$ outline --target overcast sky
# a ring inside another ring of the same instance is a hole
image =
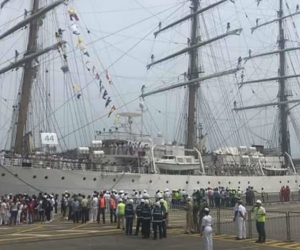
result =
[[[71,147],[76,144],[87,144],[92,138],[94,130],[101,130],[111,126],[115,117],[107,118],[108,108],[104,108],[105,102],[99,95],[99,87],[86,69],[85,62],[89,61],[102,74],[107,67],[114,85],[109,85],[103,73],[101,77],[114,105],[121,111],[139,111],[139,97],[141,86],[146,85],[146,91],[176,83],[183,80],[182,74],[187,71],[188,54],[147,70],[146,66],[152,54],[159,58],[186,47],[187,39],[190,33],[190,23],[186,22],[154,38],[153,33],[161,21],[163,26],[188,14],[190,2],[181,0],[124,0],[120,1],[102,0],[75,0],[70,3],[77,10],[80,20],[78,24],[82,38],[87,45],[91,58],[82,58],[76,46],[77,37],[71,34],[69,27],[70,23],[65,6],[58,8],[46,18],[38,41],[45,47],[55,42],[54,32],[59,27],[65,29],[64,37],[68,42],[68,57],[71,74],[65,78],[60,70],[61,64],[56,51],[40,59],[43,63],[41,80],[51,94],[51,110],[59,125],[60,135],[65,136],[66,143]],[[241,79],[241,72],[236,75],[203,83],[201,89],[210,108],[203,108],[203,112],[212,112],[213,116],[203,116],[204,130],[213,142],[209,145],[213,148],[223,141],[234,146],[242,143],[248,146],[253,143],[264,144],[270,139],[272,126],[276,113],[276,108],[261,109],[237,114],[231,111],[234,101],[245,106],[275,101],[277,94],[277,82],[255,84],[239,90],[237,84]],[[275,50],[277,48],[278,28],[277,23],[262,28],[251,34],[250,28],[254,26],[258,17],[260,23],[276,18],[279,1],[271,0],[263,0],[258,7],[255,0],[236,0],[235,4],[228,2],[200,16],[200,26],[199,30],[203,41],[226,32],[227,22],[231,23],[231,29],[244,28],[241,36],[231,36],[207,46],[199,51],[200,63],[204,68],[205,74],[210,74],[236,67],[238,56],[247,56],[250,48],[253,54]],[[178,121],[186,90],[183,88],[146,98],[145,103],[146,107],[144,132],[154,135],[160,130],[170,142],[174,140],[179,130]],[[11,109],[13,105],[22,75],[20,70],[15,74],[7,74],[0,79],[0,147],[4,147],[10,125]],[[277,55],[250,61],[245,64],[245,80],[276,76],[278,65]],[[12,0],[0,12],[1,33],[21,19],[25,8],[29,10],[31,1]],[[1,41],[1,68],[8,61],[13,61],[15,48],[21,52],[25,51],[27,31],[17,31],[8,38]],[[288,46],[297,46],[299,41],[298,35],[299,29],[297,22],[300,19],[296,16],[285,21]],[[288,74],[297,73],[299,51],[288,56]],[[299,91],[298,80],[290,80],[293,98],[297,98]],[[73,85],[77,85],[82,91],[82,99],[78,100],[74,97]],[[286,1],[292,13],[296,10],[297,0]],[[35,107],[40,107],[45,100],[40,96],[33,101]],[[217,1],[215,0],[202,0],[202,8]],[[291,132],[293,146],[298,145],[295,132]],[[135,130],[139,132],[140,122],[138,118]],[[295,108],[296,124],[299,111]],[[51,72],[46,76],[44,72],[47,68]],[[296,21],[296,29],[291,24]],[[291,128],[295,122],[290,121]],[[285,14],[289,13],[285,6]],[[294,154],[298,154],[297,150],[293,150]]]

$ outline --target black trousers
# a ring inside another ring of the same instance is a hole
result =
[[[265,222],[256,222],[256,226],[259,237],[258,236],[258,241],[259,241],[263,242],[266,241],[265,225]]]
[[[162,239],[162,222],[154,222],[152,223],[154,235],[154,239],[157,239],[157,228],[159,232],[159,238]]]
[[[150,236],[150,219],[144,220],[143,218],[143,223],[142,225],[144,238],[149,238]]]
[[[111,223],[116,223],[117,222],[116,213],[116,209],[110,209],[110,217]]]
[[[126,217],[125,220],[126,218],[126,222],[125,233],[127,235],[132,235],[133,219],[133,217]]]
[[[79,211],[74,211],[73,216],[73,222],[75,223],[79,223]]]
[[[135,235],[138,235],[140,226],[141,226],[142,236],[143,234],[142,223],[143,219],[141,218],[137,218],[136,230]]]
[[[105,208],[100,208],[98,209],[97,222],[100,223],[100,217],[102,214],[102,219],[104,224],[105,222]]]
[[[84,223],[88,222],[88,216],[89,216],[87,207],[82,207],[81,213],[81,217],[82,223]]]
[[[161,225],[163,225],[161,227],[162,231],[162,235],[165,239],[167,237],[167,233],[166,220],[165,219],[163,220]]]

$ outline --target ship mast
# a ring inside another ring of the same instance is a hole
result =
[[[31,96],[31,91],[32,85],[37,73],[38,67],[36,64],[36,58],[52,50],[55,50],[62,46],[65,42],[63,41],[41,50],[38,50],[38,35],[39,29],[41,22],[41,17],[48,12],[64,2],[64,0],[58,0],[52,3],[45,7],[40,8],[39,4],[40,0],[32,0],[32,8],[31,15],[4,33],[0,35],[0,40],[8,36],[14,32],[24,27],[29,24],[29,36],[28,40],[27,49],[24,58],[17,61],[4,68],[0,69],[0,74],[3,74],[12,69],[23,67],[23,75],[21,88],[21,92],[18,104],[18,115],[16,125],[16,135],[12,146],[12,150],[16,153],[21,155],[25,153],[23,149],[23,145],[24,133],[26,130],[26,125],[30,100]]]
[[[142,92],[142,98],[155,94],[184,86],[188,86],[188,132],[186,145],[188,149],[192,149],[195,147],[196,135],[196,119],[195,115],[196,109],[196,95],[200,82],[207,80],[231,74],[234,74],[241,69],[239,67],[225,71],[205,76],[199,77],[198,49],[206,45],[231,35],[238,35],[241,33],[242,29],[229,30],[225,33],[205,41],[201,41],[199,34],[198,36],[199,26],[199,14],[203,13],[219,5],[229,1],[229,0],[221,0],[202,9],[200,9],[200,0],[190,0],[192,4],[191,9],[191,14],[188,15],[164,27],[162,27],[154,33],[155,37],[160,33],[185,21],[191,19],[191,35],[189,39],[189,46],[164,58],[153,61],[147,65],[148,69],[153,66],[160,63],[189,52],[189,67],[187,76],[188,80],[183,82],[172,85],[168,87],[164,87],[156,90],[150,91],[146,93]],[[235,1],[230,0],[231,2]]]
[[[290,154],[290,142],[288,124],[288,106],[287,104],[283,104],[279,106],[279,114],[280,120],[279,135],[280,136],[279,141],[281,144],[281,151],[285,156],[285,152],[286,153]],[[285,37],[282,16],[283,18],[283,0],[279,0],[279,10],[278,14],[280,19],[278,23],[279,23],[279,39],[278,44],[281,51],[279,54],[280,67],[279,68],[279,75],[282,77],[286,76],[286,62],[285,57],[286,52],[284,51],[285,47]],[[278,98],[280,102],[284,102],[288,100],[287,99],[286,82],[285,78],[280,78],[279,83],[279,89]]]
[[[278,142],[279,140],[281,154],[284,155],[286,164],[289,160],[287,154],[291,154],[290,143],[290,138],[288,122],[289,110],[289,103],[299,103],[300,99],[295,99],[289,100],[287,96],[290,96],[286,87],[286,79],[296,78],[300,77],[300,74],[290,75],[286,75],[286,53],[291,51],[300,50],[300,47],[286,48],[286,42],[284,26],[284,20],[290,17],[300,14],[300,11],[297,9],[295,13],[291,13],[288,15],[284,15],[283,6],[283,0],[279,0],[279,7],[278,14],[277,18],[259,25],[258,24],[252,28],[251,27],[252,33],[256,30],[260,28],[273,23],[278,22],[279,28],[278,50],[260,54],[250,56],[244,58],[245,61],[266,56],[275,54],[279,54],[279,61],[278,76],[264,79],[252,80],[245,81],[240,84],[242,86],[246,84],[260,83],[272,81],[278,81],[279,85],[278,96],[278,102],[259,104],[261,105],[255,105],[243,107],[236,107],[232,110],[238,111],[273,106],[278,106],[279,114],[279,135]]]

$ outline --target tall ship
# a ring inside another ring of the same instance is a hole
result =
[[[24,0],[21,7],[15,0],[6,0],[1,2],[0,23],[0,42],[3,48],[0,66],[0,147],[0,193],[32,193],[41,192],[61,193],[67,190],[72,193],[79,192],[88,194],[98,190],[148,190],[152,195],[158,190],[184,189],[190,192],[198,188],[221,187],[246,190],[250,186],[258,191],[275,192],[282,186],[289,186],[291,190],[298,190],[297,158],[300,138],[297,112],[300,101],[297,97],[299,90],[298,54],[300,40],[298,35],[296,21],[300,11],[296,1],[285,2],[281,0],[264,1],[202,0],[153,2],[149,7],[136,0],[131,10],[124,2],[124,10],[116,9],[103,10],[108,1],[90,1],[84,4],[75,0]],[[104,24],[109,22],[110,31],[101,30]],[[134,28],[134,33],[121,33]],[[130,25],[124,27],[128,20],[132,20]],[[137,11],[143,14],[130,15]]]

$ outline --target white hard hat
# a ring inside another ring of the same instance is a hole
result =
[[[144,199],[149,199],[149,194],[145,193],[143,196]]]
[[[124,191],[122,190],[120,190],[119,193],[124,193]]]
[[[129,199],[128,202],[128,204],[133,204],[133,200],[131,199]]]
[[[149,200],[145,200],[144,202],[145,204],[149,204]]]
[[[143,193],[147,193],[147,190],[144,190]]]
[[[162,199],[159,200],[160,203],[164,203],[164,200]]]
[[[123,200],[121,199],[117,200],[120,202],[123,202]]]
[[[191,199],[191,197],[187,197],[187,200],[190,201]]]
[[[141,203],[144,203],[146,201],[143,199],[141,199]]]
[[[256,203],[258,204],[262,204],[261,200],[257,200]]]
[[[167,189],[166,187],[165,191],[169,191],[168,187]]]
[[[161,203],[157,202],[156,201],[155,206],[160,206],[160,204]]]

